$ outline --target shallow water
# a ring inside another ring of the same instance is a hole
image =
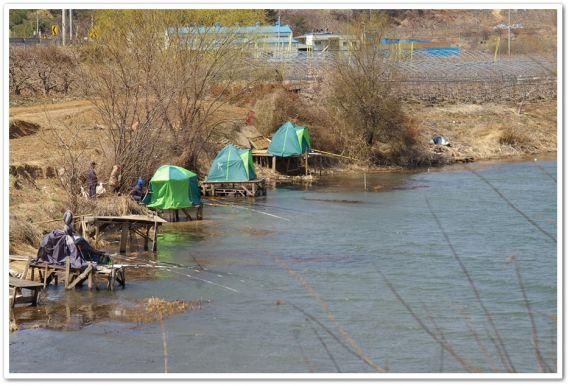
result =
[[[144,298],[158,297],[170,300],[202,300],[201,307],[165,319],[169,372],[195,373],[300,372],[375,372],[362,358],[392,372],[464,372],[460,364],[422,329],[382,279],[382,273],[434,335],[443,334],[455,353],[482,372],[506,371],[490,336],[495,334],[428,206],[429,201],[455,250],[474,282],[498,330],[514,368],[520,372],[537,372],[536,357],[531,345],[531,326],[513,263],[507,264],[506,257],[515,256],[538,330],[539,349],[552,370],[556,369],[557,266],[556,244],[510,207],[483,181],[460,165],[447,168],[400,173],[368,173],[365,192],[363,174],[325,177],[309,186],[280,185],[262,198],[207,207],[204,212],[208,221],[164,226],[156,259],[165,265],[149,280],[128,281],[126,290],[91,292],[84,290],[69,292],[50,287],[47,306],[17,311],[19,321],[29,328],[10,334],[10,372],[105,372],[165,372],[160,323],[139,323],[127,316]],[[548,233],[556,237],[556,184],[546,172],[556,177],[556,161],[539,161],[543,171],[532,162],[482,163],[469,165],[487,179],[514,205]]]

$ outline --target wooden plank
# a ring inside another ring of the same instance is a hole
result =
[[[87,223],[100,222],[127,222],[150,223],[158,222],[161,223],[166,223],[167,221],[157,216],[133,215],[126,216],[89,216],[84,218]]]
[[[9,286],[13,288],[24,288],[28,289],[39,288],[43,288],[43,284],[41,283],[23,279],[21,279],[13,277],[9,277]]]
[[[27,261],[22,277],[22,279],[27,279],[27,275],[30,264],[33,258],[31,257],[33,256],[29,256],[27,260]]]
[[[89,263],[87,267],[68,287],[67,289],[71,289],[75,288],[78,284],[86,279],[93,269],[93,266]]]

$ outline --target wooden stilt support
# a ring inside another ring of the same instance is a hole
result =
[[[157,251],[157,234],[158,224],[156,221],[154,224],[153,240],[152,247],[152,251],[155,252]]]
[[[65,289],[68,289],[69,283],[70,285],[70,257],[68,256],[66,257],[65,274],[65,278],[64,283]]]
[[[98,246],[99,239],[100,233],[100,226],[98,225],[96,225],[95,233],[95,237],[94,246],[96,249]]]
[[[146,231],[144,239],[144,245],[143,247],[144,251],[148,251],[148,246],[149,236],[151,225],[147,225],[146,227]]]
[[[82,216],[81,222],[82,236],[85,240],[87,238],[87,234],[86,230],[87,226],[85,221],[83,217]]]
[[[87,278],[88,288],[90,291],[93,287],[94,272],[92,269],[88,274]]]
[[[276,172],[276,156],[273,156],[272,159],[272,171],[275,172]]]
[[[48,264],[46,261],[43,276],[43,282],[44,288],[46,288],[48,284],[48,274],[49,276],[48,269]]]
[[[32,258],[32,256],[29,256],[23,273],[22,278],[22,279],[26,280],[27,279],[27,275]],[[33,276],[32,279],[33,281]]]
[[[126,253],[127,249],[127,242],[129,226],[125,223],[126,224],[122,224],[121,235],[119,253]]]

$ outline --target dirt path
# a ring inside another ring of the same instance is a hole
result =
[[[9,112],[10,120],[19,120],[39,125],[37,133],[9,140],[10,152],[10,164],[36,164],[42,166],[54,165],[54,160],[56,156],[55,145],[56,139],[54,135],[55,131],[59,132],[62,137],[73,135],[78,136],[84,143],[85,148],[91,148],[101,133],[93,128],[96,124],[96,108],[90,100],[78,100],[67,102],[20,107],[10,107]]]
[[[76,112],[83,111],[86,109],[90,109],[95,107],[91,101],[87,100],[76,100],[67,102],[48,104],[40,104],[31,106],[15,107],[10,107],[9,112],[9,117],[12,118],[25,119],[26,116],[40,114],[44,114],[47,112],[57,112],[61,113],[63,109],[66,112]]]

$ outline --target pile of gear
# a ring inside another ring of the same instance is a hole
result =
[[[111,263],[110,257],[107,253],[95,249],[82,237],[75,233],[73,223],[73,215],[71,211],[67,210],[64,215],[64,230],[56,229],[46,235],[41,242],[36,257],[31,263],[47,263],[51,265],[65,265],[68,255],[70,259],[70,267],[76,269],[81,269],[86,267],[90,263],[93,265],[106,265]]]

